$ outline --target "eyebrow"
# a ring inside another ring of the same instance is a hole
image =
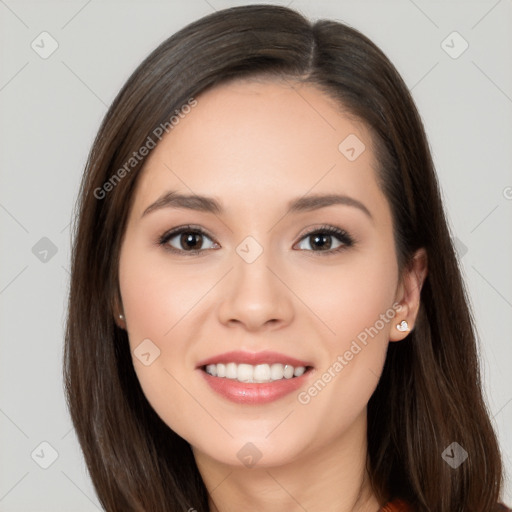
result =
[[[192,194],[188,195],[180,194],[174,191],[168,191],[145,209],[141,217],[145,216],[151,212],[165,208],[181,208],[210,213],[218,215],[222,214],[224,210],[220,203],[215,199],[211,197]],[[349,196],[336,194],[317,194],[305,196],[292,200],[288,204],[287,213],[297,213],[307,211],[311,211],[334,205],[344,205],[354,207],[366,214],[372,221],[374,220],[370,211],[363,203]]]

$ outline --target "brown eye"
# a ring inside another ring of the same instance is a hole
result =
[[[318,248],[322,250],[327,250],[331,248],[332,244],[332,236],[327,234],[315,234],[313,235],[309,235],[308,239],[310,243],[310,246],[314,248]]]
[[[354,245],[353,239],[343,230],[330,226],[325,226],[327,227],[317,229],[305,235],[299,243],[299,249],[315,252],[327,252],[331,253],[339,251]]]
[[[199,229],[194,229],[183,227],[166,233],[160,238],[159,243],[167,249],[179,253],[198,253],[202,251],[214,248],[216,245],[206,233]]]
[[[188,249],[196,250],[201,249],[203,242],[203,237],[201,234],[192,232],[186,232],[179,235],[179,241],[182,247]]]

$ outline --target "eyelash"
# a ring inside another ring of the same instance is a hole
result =
[[[337,249],[321,251],[306,250],[302,249],[302,251],[318,253],[323,256],[333,255],[352,247],[357,242],[346,231],[330,225],[324,225],[304,234],[300,239],[299,242],[313,235],[320,234],[325,234],[336,237],[342,244]],[[213,238],[201,228],[193,225],[186,225],[167,231],[158,238],[157,244],[161,246],[166,250],[175,254],[200,255],[212,249],[204,249],[187,251],[174,248],[168,244],[169,240],[184,233],[190,233],[199,234],[208,238],[213,242]]]

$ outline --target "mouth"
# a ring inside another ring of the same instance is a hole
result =
[[[266,363],[254,365],[244,363],[238,364],[234,362],[203,365],[201,369],[210,376],[218,378],[236,380],[242,383],[269,383],[271,382],[298,378],[313,368],[309,365],[303,366],[295,366],[288,364],[278,363],[268,364]]]
[[[200,362],[197,368],[211,389],[218,394],[232,402],[252,405],[269,403],[290,394],[304,386],[314,372],[314,368],[311,363],[273,352],[252,353],[236,351],[219,355]]]

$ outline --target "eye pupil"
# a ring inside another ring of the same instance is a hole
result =
[[[314,234],[316,235],[312,235],[312,237],[314,241],[314,245],[321,248],[325,248],[329,249],[331,246],[331,237],[330,235],[326,235]]]
[[[192,249],[200,249],[202,244],[202,234],[188,232],[181,235],[181,242],[184,247]],[[198,247],[195,246],[198,245]]]

